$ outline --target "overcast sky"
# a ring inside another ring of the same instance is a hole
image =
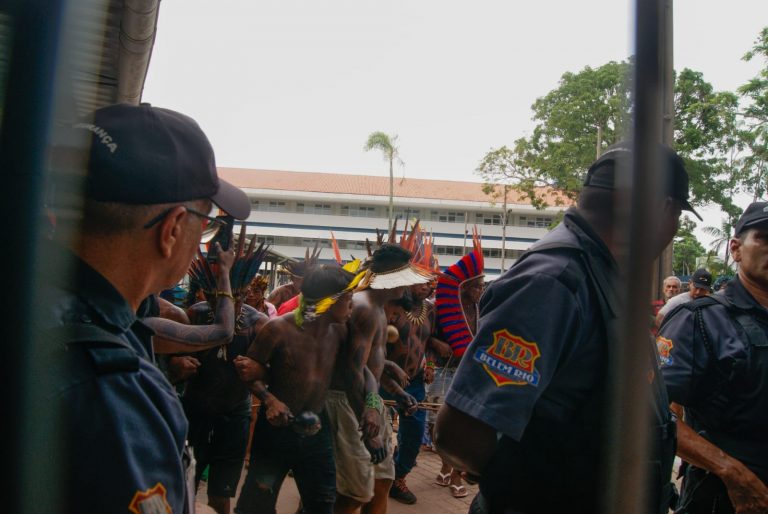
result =
[[[143,100],[194,116],[211,139],[220,166],[385,175],[388,169],[379,154],[362,150],[369,133],[378,130],[397,135],[406,177],[478,181],[473,172],[485,152],[531,133],[531,103],[556,87],[561,74],[624,59],[632,52],[632,3],[614,0],[552,1],[355,0],[162,0],[158,32],[143,96]],[[757,73],[758,64],[740,61],[768,20],[768,0],[675,0],[675,68],[700,70],[716,90],[733,90]],[[717,209],[707,209],[706,223],[719,225]]]

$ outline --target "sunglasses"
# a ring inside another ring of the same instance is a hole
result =
[[[183,206],[187,212],[201,218],[202,222],[202,228],[201,243],[208,243],[213,239],[220,229],[226,226],[226,222],[221,219],[213,217],[209,215],[185,206]],[[161,222],[176,206],[167,209],[159,214],[144,225],[143,228],[148,229]]]

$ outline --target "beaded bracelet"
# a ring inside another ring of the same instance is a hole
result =
[[[371,392],[366,395],[365,400],[365,407],[370,408],[376,410],[381,410],[383,404],[380,396],[377,393]]]
[[[430,369],[434,369],[436,366],[435,362],[431,361],[428,361],[425,366],[426,368]]]

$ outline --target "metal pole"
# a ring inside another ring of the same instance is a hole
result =
[[[609,446],[605,470],[607,479],[606,512],[620,514],[637,514],[647,512],[647,478],[649,439],[649,409],[650,387],[647,375],[649,368],[649,334],[648,319],[652,261],[655,256],[652,241],[658,224],[659,166],[658,144],[661,140],[662,101],[661,34],[664,0],[636,0],[634,105],[633,146],[631,174],[619,173],[618,180],[620,199],[617,210],[619,222],[614,237],[620,249],[619,261],[622,277],[622,308],[619,318],[619,340],[610,342],[615,350],[610,367],[611,414],[608,430]]]
[[[674,79],[673,46],[673,0],[666,0],[664,5],[663,32],[663,104],[664,112],[662,122],[662,142],[671,147],[674,141],[674,117],[675,113],[674,100]],[[663,293],[663,280],[673,272],[673,261],[672,242],[663,251],[657,260],[654,267],[654,276],[652,280],[652,299],[661,298]]]
[[[51,342],[33,339],[36,273],[39,269],[37,241],[41,228],[44,169],[50,135],[56,86],[56,71],[64,0],[28,0],[4,3],[0,10],[0,29],[13,40],[0,50],[7,56],[8,69],[4,71],[7,79],[3,100],[0,136],[0,169],[4,170],[0,205],[4,219],[15,220],[5,256],[7,272],[4,279],[3,315],[9,321],[4,328],[2,388],[9,392],[4,405],[7,434],[2,441],[5,468],[13,472],[14,480],[3,481],[3,510],[9,512],[58,512],[60,487],[59,448],[56,413],[50,406],[30,399],[44,398],[49,391],[47,352],[39,351],[38,345]]]

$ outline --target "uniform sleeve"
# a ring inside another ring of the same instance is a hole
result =
[[[163,379],[152,365],[142,360],[140,372],[107,374],[68,389],[62,396],[68,411],[69,428],[73,434],[69,448],[73,470],[70,479],[70,512],[183,512],[185,500],[185,481],[182,454],[187,425],[181,406],[173,390],[162,383]]]
[[[574,293],[554,277],[546,274],[522,274],[491,287],[482,300],[484,304],[477,335],[470,345],[461,362],[446,398],[447,403],[516,440],[521,438],[537,401],[550,382],[566,344],[573,344],[580,327],[582,314]]]
[[[695,323],[693,312],[687,309],[680,309],[671,318],[667,319],[657,335],[656,341],[662,375],[666,384],[669,397],[671,401],[682,405],[690,405],[696,390],[696,384],[700,375],[699,371],[705,363],[706,355],[696,344]]]

